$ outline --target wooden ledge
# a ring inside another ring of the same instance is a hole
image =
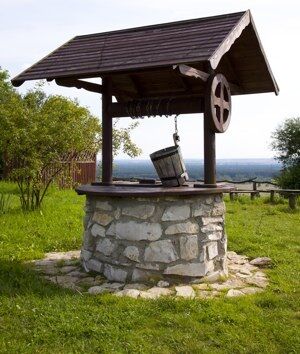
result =
[[[120,184],[113,184],[109,186],[101,185],[83,185],[75,189],[79,195],[92,195],[96,196],[119,197],[149,197],[172,196],[190,196],[203,194],[203,195],[223,193],[232,190],[232,186],[220,185],[214,188],[195,188],[192,186],[172,187],[166,188],[168,187],[154,186],[153,185],[147,186],[143,186],[134,184],[130,185],[128,184],[124,185]]]

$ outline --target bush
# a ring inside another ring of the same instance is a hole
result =
[[[277,184],[283,189],[300,189],[300,165],[295,165],[297,166],[292,166],[286,169],[282,170],[280,176],[276,178]]]

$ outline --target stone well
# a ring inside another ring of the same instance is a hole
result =
[[[225,209],[221,191],[215,189],[213,193],[209,190],[190,188],[189,194],[171,193],[155,193],[153,187],[148,195],[140,197],[142,191],[138,187],[130,189],[131,193],[118,193],[118,190],[124,191],[125,187],[116,187],[115,193],[107,193],[107,187],[102,186],[92,187],[83,186],[76,191],[80,194],[86,194],[86,214],[84,220],[84,233],[81,254],[83,265],[86,270],[101,273],[110,281],[126,282],[155,281],[162,279],[186,281],[216,273],[227,275],[226,258],[227,241],[224,226],[224,217]]]

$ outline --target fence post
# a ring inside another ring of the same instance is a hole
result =
[[[234,199],[234,193],[232,192],[228,193],[230,194],[230,201],[233,201]]]
[[[270,192],[270,202],[274,203],[275,192],[276,191],[272,190]]]
[[[290,195],[289,193],[289,206],[292,210],[296,209],[296,207],[297,195],[295,193],[291,193]]]
[[[255,181],[253,181],[253,190],[256,191],[257,189],[257,182]]]

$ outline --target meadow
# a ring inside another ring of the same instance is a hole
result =
[[[108,294],[96,296],[81,294],[60,288],[41,279],[24,261],[42,258],[45,252],[80,249],[81,244],[84,197],[80,197],[72,190],[59,190],[52,188],[46,198],[42,210],[25,213],[20,209],[16,185],[0,182],[0,193],[9,195],[8,206],[0,215],[0,353],[252,353],[300,353],[300,309],[299,284],[300,256],[300,212],[289,210],[287,202],[279,198],[273,205],[264,197],[250,201],[250,197],[241,197],[232,202],[226,198],[226,227],[229,249],[250,257],[267,256],[272,259],[272,267],[267,270],[270,284],[266,291],[259,294],[241,297],[200,300],[176,300],[169,298],[153,300],[118,298]]]

